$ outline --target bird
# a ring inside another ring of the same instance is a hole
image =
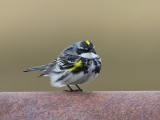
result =
[[[68,90],[64,90],[67,91],[71,92],[78,91],[84,91],[78,86],[84,83],[86,83],[93,80],[94,79],[98,76],[101,70],[102,63],[101,61],[101,57],[98,55],[97,54],[95,50],[95,46],[91,41],[87,40],[82,40],[71,45],[62,51],[58,57],[55,60],[48,64],[40,66],[28,68],[22,72],[29,72],[42,71],[42,73],[37,77],[47,76],[50,78],[51,82],[51,86],[56,87],[62,87],[66,86],[70,89]],[[74,89],[70,86],[75,86],[79,89]]]

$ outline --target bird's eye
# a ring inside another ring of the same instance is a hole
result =
[[[80,51],[81,50],[85,49],[83,47],[79,47]]]
[[[87,50],[83,49],[79,49],[80,51],[85,52]]]
[[[86,52],[87,51],[83,48],[78,48],[77,51],[78,54],[81,54]]]

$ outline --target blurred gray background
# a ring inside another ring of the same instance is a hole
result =
[[[33,73],[22,73],[23,70],[29,67],[36,66],[48,63],[54,60],[62,50],[75,42],[87,39],[93,42],[96,46],[97,53],[102,57],[103,65],[101,73],[97,79],[81,87],[85,90],[160,90],[160,1],[156,0],[136,0],[132,1],[124,0],[100,0],[102,1],[92,0],[79,1],[71,0],[26,0],[25,1],[19,0],[2,0],[0,3],[0,79],[0,91],[60,91],[67,88],[65,87],[60,89],[51,87],[49,78],[36,78],[40,74],[39,72]]]

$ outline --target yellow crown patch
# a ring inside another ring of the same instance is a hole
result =
[[[86,44],[89,45],[90,45],[90,41],[88,40],[86,40]]]

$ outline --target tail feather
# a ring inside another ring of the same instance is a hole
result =
[[[25,70],[22,72],[29,72],[42,71],[46,70],[48,65],[41,65],[43,66],[32,67]]]

